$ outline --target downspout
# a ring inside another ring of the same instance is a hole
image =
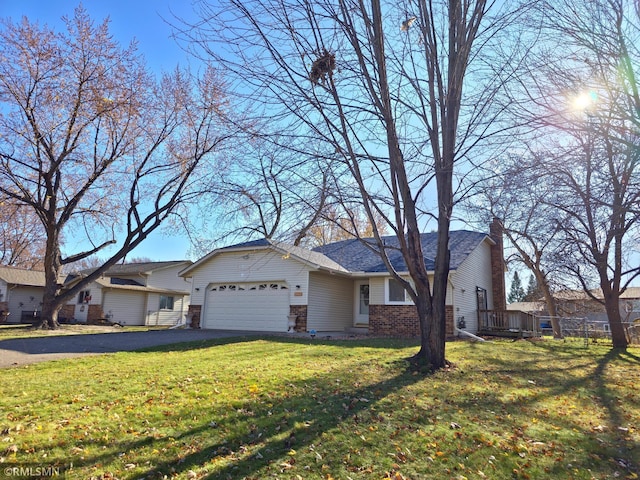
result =
[[[485,339],[466,331],[458,329],[454,324],[454,332],[458,334],[459,335],[461,334],[469,337],[477,341],[483,342],[487,342],[486,341]]]

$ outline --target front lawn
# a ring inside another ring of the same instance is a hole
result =
[[[617,354],[602,346],[550,341],[496,341],[487,343],[449,342],[447,355],[456,368],[429,376],[407,372],[405,358],[417,351],[413,343],[388,340],[321,341],[264,337],[231,339],[69,360],[0,370],[0,456],[4,467],[57,468],[69,479],[179,478],[184,479],[387,479],[639,478],[640,447],[640,348]]]

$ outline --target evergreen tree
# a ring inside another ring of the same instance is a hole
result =
[[[533,302],[539,300],[543,296],[538,286],[538,284],[533,274],[531,274],[529,278],[528,287],[527,285],[526,293],[522,301]]]
[[[517,271],[515,271],[512,279],[510,291],[508,297],[507,296],[508,303],[521,302],[525,297],[525,292],[522,286],[522,284]]]

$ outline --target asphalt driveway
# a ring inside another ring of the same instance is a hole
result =
[[[69,335],[35,337],[31,338],[16,338],[0,340],[0,368],[25,365],[40,362],[59,359],[124,351],[132,351],[156,346],[203,340],[246,336],[261,334],[257,332],[248,332],[205,330],[175,329],[177,330],[165,330]]]

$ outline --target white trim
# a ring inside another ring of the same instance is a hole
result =
[[[368,306],[370,307],[371,303],[370,298],[370,284],[368,279],[362,279],[354,281],[354,319],[353,321],[354,325],[360,325],[369,324],[369,312],[365,315],[360,313],[360,287],[366,285],[369,289],[369,302]]]
[[[384,305],[412,305],[415,303],[411,299],[406,290],[404,291],[405,301],[391,301],[389,298],[390,291],[389,284],[390,280],[397,281],[394,277],[387,277],[384,281]]]

